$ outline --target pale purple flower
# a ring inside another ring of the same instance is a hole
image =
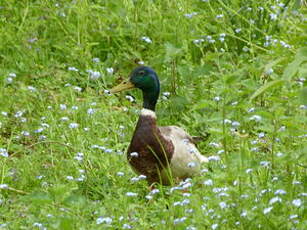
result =
[[[0,148],[0,156],[5,157],[9,157],[8,151],[6,149],[2,148]]]
[[[6,184],[0,184],[0,189],[8,189],[10,187]]]
[[[96,57],[91,60],[95,63],[99,63],[100,61],[101,60],[97,57]]]
[[[142,40],[146,42],[147,43],[152,43],[152,41],[149,37],[143,36],[142,35],[141,40]]]
[[[74,180],[74,177],[72,176],[66,176],[66,179],[69,180]]]
[[[74,128],[78,128],[79,126],[79,124],[77,123],[70,123],[69,126],[69,128],[74,129]]]
[[[211,225],[211,229],[214,230],[218,228],[218,224],[216,223]]]
[[[199,14],[196,12],[191,12],[193,13],[188,13],[183,15],[188,18],[193,18],[191,17],[195,16]]]
[[[133,192],[128,192],[127,191],[126,196],[130,197],[134,197],[138,196],[138,194]]]
[[[258,122],[262,120],[262,117],[258,115],[254,115],[250,117],[249,120],[252,120]]]
[[[282,189],[277,189],[279,190],[276,190],[274,194],[277,195],[285,195],[286,193],[286,191]]]
[[[113,74],[114,70],[111,66],[110,68],[106,68],[106,70],[109,74]]]
[[[207,179],[209,180],[206,180],[202,183],[207,186],[212,186],[213,184],[213,180],[211,179]]]
[[[96,224],[98,225],[103,223],[106,224],[110,225],[112,222],[112,218],[108,217],[100,217],[96,219]]]
[[[67,108],[68,107],[64,104],[60,104],[60,109],[62,110],[66,110]]]
[[[297,207],[300,207],[302,204],[303,203],[301,199],[294,199],[292,202],[293,205]]]
[[[263,214],[265,214],[265,215],[269,213],[269,211],[270,213],[273,208],[271,205],[270,207],[266,208],[263,210]]]
[[[71,71],[78,72],[79,70],[77,68],[73,67],[68,67],[68,70]]]
[[[270,206],[271,205],[277,202],[281,203],[282,201],[283,200],[279,197],[278,196],[271,198],[269,202]]]

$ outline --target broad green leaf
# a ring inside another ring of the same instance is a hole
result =
[[[296,55],[295,56],[294,60],[289,64],[288,65],[285,69],[283,73],[282,78],[285,80],[291,80],[295,75],[299,69],[300,65],[304,62],[307,61],[307,47],[303,47],[298,50]]]
[[[53,201],[53,200],[50,195],[44,192],[35,192],[30,194],[25,197],[26,199],[31,201],[32,204],[40,205],[50,203],[54,202]]]
[[[307,105],[307,87],[306,87],[302,89],[300,95],[300,99],[302,104]]]
[[[284,83],[286,81],[284,80],[275,80],[270,82],[269,82],[257,89],[254,93],[250,98],[250,100],[253,100],[254,99],[265,92],[266,91],[274,87],[276,87]]]

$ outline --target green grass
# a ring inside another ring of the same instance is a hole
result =
[[[203,229],[307,229],[306,205],[307,101],[306,91],[307,59],[306,8],[304,1],[245,1],[241,0],[191,1],[101,1],[9,1],[0,2],[0,229],[126,229]],[[117,83],[119,78],[125,78],[140,61],[156,70],[162,82],[162,92],[170,92],[169,98],[160,99],[157,110],[160,125],[177,125],[183,127],[192,135],[210,135],[199,146],[200,151],[211,159],[202,174],[174,188],[158,186],[159,192],[148,199],[149,190],[146,181],[130,182],[136,176],[127,163],[125,154],[141,107],[141,92],[135,91],[112,96],[103,92]],[[100,72],[100,78],[92,79],[88,70]],[[124,95],[132,95],[136,101],[130,102]],[[113,73],[108,73],[107,68],[113,68]],[[137,196],[128,196],[132,191]]]

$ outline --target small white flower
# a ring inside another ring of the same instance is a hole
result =
[[[8,76],[12,78],[16,78],[16,74],[14,73],[9,73]]]
[[[212,44],[213,43],[215,43],[215,40],[213,39],[209,40],[208,42]]]
[[[96,109],[90,108],[87,110],[87,114],[90,115],[94,114],[95,110]]]
[[[17,118],[22,117],[22,116],[24,112],[22,111],[17,111],[14,116],[15,117]]]
[[[111,66],[110,68],[106,68],[106,70],[109,74],[113,74],[114,70]]]
[[[218,228],[218,224],[212,224],[211,227],[212,230],[214,230]]]
[[[243,30],[240,28],[236,28],[235,31],[235,33],[239,33]]]
[[[0,156],[5,157],[9,157],[9,155],[6,149],[2,148],[0,148]]]
[[[277,152],[276,155],[278,157],[282,157],[284,154],[280,152]]]
[[[70,119],[67,117],[61,117],[60,120],[63,121],[68,121]]]
[[[260,165],[264,167],[268,167],[270,164],[270,162],[268,161],[262,161],[261,160]]]
[[[123,224],[122,228],[125,229],[132,229],[132,226],[128,224]]]
[[[216,153],[219,155],[223,154],[225,151],[226,150],[221,149],[223,150],[220,150]]]
[[[77,86],[74,86],[73,89],[78,92],[81,92],[82,90],[82,88]]]
[[[214,96],[214,101],[218,101],[217,102],[221,100],[222,99],[218,96],[216,96],[215,98]]]
[[[74,110],[78,110],[78,106],[72,106],[71,109]]]
[[[203,40],[205,39],[194,39],[193,42],[195,44],[199,44],[205,41]]]
[[[195,16],[199,14],[196,12],[191,12],[193,13],[184,14],[184,16],[188,18],[193,18],[191,17]]]
[[[224,209],[228,207],[226,203],[224,202],[220,202],[219,205],[221,209]]]
[[[273,13],[270,13],[270,19],[273,21],[277,20],[277,15]]]
[[[232,122],[232,121],[228,119],[224,119],[224,123],[227,124],[231,124]]]
[[[218,148],[219,146],[220,148],[220,144],[219,144],[215,142],[211,142],[210,141],[209,146]]]
[[[224,15],[222,14],[218,14],[217,16],[216,14],[216,19],[220,19],[224,17]]]
[[[129,180],[132,182],[138,182],[139,180],[139,178],[137,177],[133,177]]]
[[[259,139],[260,138],[263,138],[265,135],[266,134],[262,132],[258,134]]]
[[[173,219],[175,220],[173,221],[175,225],[179,224],[183,222],[187,219],[187,217],[184,217],[180,218]]]
[[[274,194],[277,195],[285,195],[286,193],[286,191],[282,189],[277,189],[279,190],[276,190]]]
[[[254,170],[250,168],[248,168],[248,170],[247,168],[245,172],[248,174],[252,172]]]
[[[39,128],[36,130],[34,130],[34,133],[39,133],[43,132],[44,129],[43,128]]]
[[[220,161],[221,160],[220,156],[216,155],[211,155],[213,156],[209,156],[208,159],[210,161]]]
[[[207,186],[212,186],[213,184],[213,180],[211,179],[207,179],[209,180],[206,180],[202,183]]]
[[[240,123],[237,121],[233,121],[232,124],[232,126],[236,127],[240,126]]]
[[[0,184],[0,189],[8,189],[10,187],[6,184]]]
[[[265,74],[270,75],[275,71],[271,68],[270,68],[266,70],[265,73]]]
[[[35,224],[34,222],[32,226],[34,227],[37,227],[41,229],[43,229],[43,224],[35,222]]]
[[[144,175],[139,175],[138,178],[140,180],[145,180],[147,177]]]
[[[289,219],[293,219],[298,218],[298,215],[296,214],[292,214],[294,215],[290,215],[289,218]]]
[[[27,131],[21,131],[21,134],[24,136],[30,136],[30,133]]]
[[[269,213],[269,211],[270,213],[273,208],[272,206],[267,208],[266,207],[263,211],[263,215],[264,213],[265,215]]]
[[[89,70],[86,71],[89,73],[89,78],[92,80],[96,80],[100,78],[101,77],[101,73],[97,71]]]
[[[124,176],[125,175],[124,172],[117,172],[117,174],[115,175],[120,176]]]
[[[78,161],[82,161],[84,157],[84,154],[82,152],[78,152],[74,158],[75,159]]]
[[[79,124],[77,123],[70,123],[69,126],[69,128],[74,129],[74,128],[78,128],[79,126]]]
[[[128,192],[127,191],[126,196],[130,197],[134,197],[138,196],[138,194],[133,192]]]
[[[96,219],[96,224],[98,225],[103,223],[106,224],[110,225],[112,222],[112,218],[108,217],[100,217]]]
[[[247,211],[245,210],[243,210],[240,215],[242,217],[246,217],[247,215]]]
[[[37,91],[35,87],[31,86],[28,86],[27,89],[32,92],[33,92]]]
[[[68,107],[64,104],[60,104],[60,109],[62,110],[66,110],[67,108]]]
[[[249,120],[252,120],[258,122],[262,120],[262,117],[258,115],[254,115],[250,117]]]
[[[77,68],[73,67],[68,67],[68,70],[71,71],[78,72],[79,70]]]
[[[193,226],[187,226],[185,230],[197,230],[197,228]],[[202,0],[204,1],[206,0]]]
[[[293,205],[297,207],[300,207],[302,204],[303,203],[301,199],[294,199],[292,202]]]
[[[96,57],[91,60],[95,63],[99,63],[100,61],[101,60],[97,57]]]
[[[254,112],[255,110],[255,108],[251,107],[253,108],[248,109],[248,113]]]
[[[66,179],[69,180],[73,180],[75,178],[72,176],[66,176]]]
[[[269,202],[270,206],[271,205],[277,202],[281,203],[282,201],[283,200],[279,197],[278,196],[271,198]]]
[[[147,43],[152,43],[152,41],[149,37],[143,36],[142,35],[141,40],[142,40],[146,42]]]

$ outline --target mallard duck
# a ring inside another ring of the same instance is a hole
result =
[[[155,107],[159,96],[160,88],[160,84],[159,79],[156,73],[151,67],[141,66],[134,69],[131,73],[129,79],[124,81],[110,90],[110,94],[134,88],[142,89],[143,99],[143,106],[129,147],[127,153],[127,158],[134,171],[138,174],[145,175],[147,180],[151,184],[157,182],[167,185],[172,183],[177,180],[181,180],[192,176],[200,172],[201,164],[209,160],[200,153],[196,147],[192,137],[181,128],[176,126],[165,126],[163,127],[157,126],[157,119],[155,111]]]

